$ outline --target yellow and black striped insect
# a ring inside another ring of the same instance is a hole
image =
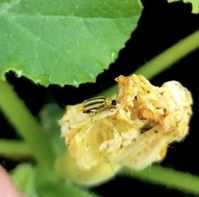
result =
[[[97,97],[91,98],[85,101],[84,100],[83,107],[83,113],[96,113],[103,110],[107,110],[111,109],[116,108],[117,103],[115,99],[107,99],[107,98],[103,96],[101,96]]]

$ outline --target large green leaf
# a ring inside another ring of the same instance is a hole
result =
[[[192,12],[195,13],[199,13],[199,0],[183,0],[183,2],[187,3],[191,3],[192,5]],[[178,1],[180,0],[168,0],[168,2],[173,2]]]
[[[0,5],[0,77],[2,78],[7,71],[14,70],[18,76],[22,75],[27,77],[38,83],[45,85],[52,84],[57,84],[61,85],[68,84],[77,85],[82,82],[95,81],[96,75],[108,67],[109,64],[115,60],[119,51],[124,45],[133,30],[135,29],[142,10],[142,6],[139,0],[125,0],[121,1],[111,0],[42,0],[1,0]]]

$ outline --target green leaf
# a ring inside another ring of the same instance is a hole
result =
[[[192,5],[192,12],[197,14],[198,12],[199,14],[199,0],[183,0],[183,2],[187,3],[191,3]],[[180,1],[178,0],[168,0],[169,3],[177,1]]]
[[[34,180],[35,182],[35,168],[28,164],[22,164],[20,165],[19,165],[11,172],[12,178],[16,184],[19,190],[23,193],[31,197],[38,197],[35,187]]]
[[[66,197],[71,196],[78,197],[96,197],[96,195],[85,190],[75,185],[68,181],[63,181],[58,179],[54,173],[50,170],[38,166],[34,167],[28,164],[22,164],[18,166],[12,171],[12,178],[20,191],[30,197]]]
[[[121,1],[109,0],[50,0],[46,1],[42,0],[2,0],[0,5],[0,77],[3,78],[5,73],[11,70],[15,71],[18,76],[22,75],[27,77],[38,83],[45,85],[54,84],[62,85],[67,84],[77,85],[83,82],[94,81],[98,74],[108,67],[108,65],[116,59],[119,51],[124,45],[133,30],[135,29],[142,10],[142,6],[139,0],[125,0]]]

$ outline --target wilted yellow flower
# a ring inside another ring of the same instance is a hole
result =
[[[119,76],[116,80],[118,83],[118,94],[116,98],[117,105],[111,109],[105,106],[102,110],[100,110],[95,113],[83,113],[84,107],[84,103],[72,106],[68,106],[65,114],[60,121],[62,135],[65,139],[70,154],[76,162],[76,165],[82,170],[89,170],[97,166],[106,164],[115,165],[128,166],[134,169],[141,169],[155,162],[163,159],[166,153],[168,145],[173,142],[182,140],[188,132],[189,126],[188,126],[192,111],[191,107],[192,103],[192,98],[190,92],[177,81],[172,81],[164,83],[161,87],[152,86],[149,81],[142,76],[138,75],[133,75],[129,77]],[[106,99],[112,100],[110,97]]]

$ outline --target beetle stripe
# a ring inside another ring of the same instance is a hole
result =
[[[99,99],[105,100],[106,98],[103,96],[98,96],[100,97],[95,97],[87,99],[86,101],[90,101],[94,100]]]
[[[97,110],[101,109],[105,108],[105,105],[96,105],[94,106],[84,107],[83,113],[89,113],[99,111]]]
[[[97,102],[105,102],[106,99],[102,97],[98,98],[99,97],[91,99],[84,101],[84,103],[85,105],[90,103]]]
[[[87,113],[96,112],[100,109],[101,109],[105,108],[106,104],[106,98],[102,96],[99,97],[91,98],[85,101],[83,105],[83,113]]]
[[[84,107],[87,107],[96,105],[100,104],[98,105],[105,105],[105,101],[103,100],[99,101],[101,100],[93,100],[92,102],[88,102],[84,103]]]

